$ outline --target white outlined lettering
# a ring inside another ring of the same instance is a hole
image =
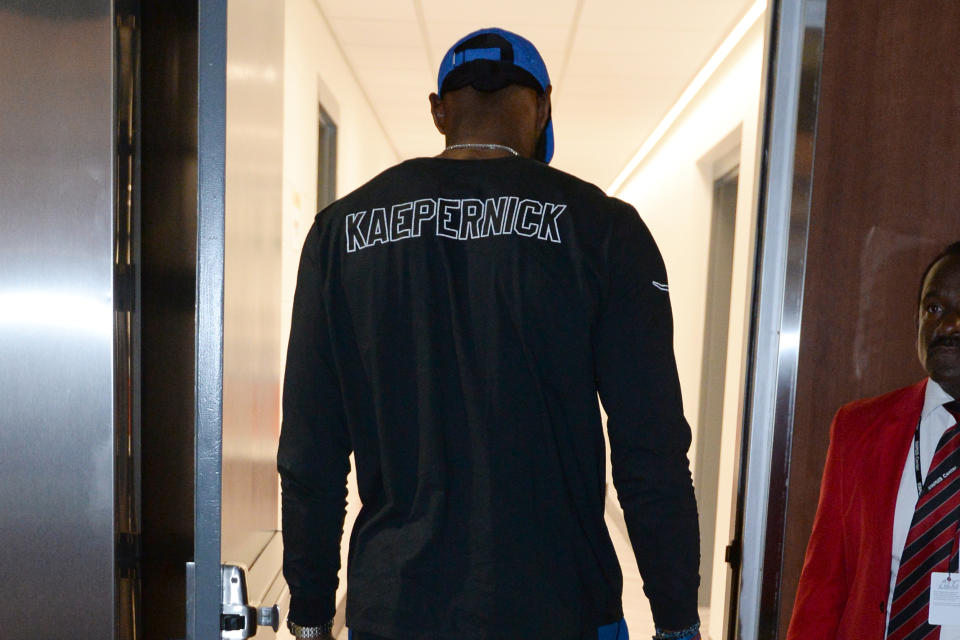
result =
[[[346,215],[346,248],[347,252],[353,252],[358,249],[362,249],[366,247],[367,243],[362,230],[364,220],[366,215],[366,210]]]
[[[453,239],[459,239],[461,200],[455,200],[442,198],[438,199],[437,210],[437,219],[436,234],[445,237]]]
[[[484,204],[480,199],[463,199],[461,206],[461,220],[459,234],[459,238],[463,240],[481,237],[481,229]]]
[[[500,235],[503,229],[504,219],[507,215],[508,207],[508,197],[501,197],[497,199],[491,198],[486,199],[484,207],[483,221],[481,227],[481,237],[487,237],[491,235]]]
[[[413,214],[412,237],[420,237],[423,223],[432,219],[436,216],[437,202],[433,199],[421,199],[414,202],[413,207]]]
[[[519,210],[519,197],[510,197],[508,203],[508,209],[507,214],[504,218],[504,222],[500,232],[503,234],[511,233],[514,228],[518,210]]]
[[[566,208],[566,204],[558,204],[544,203],[543,205],[541,222],[538,233],[539,240],[548,240],[556,243],[560,243],[560,235],[557,220]]]
[[[367,234],[367,246],[372,246],[376,244],[385,244],[390,242],[389,231],[389,224],[387,220],[386,212],[386,208],[373,208],[370,214],[370,223],[369,230]]]
[[[414,203],[410,202],[400,204],[396,204],[392,206],[390,214],[390,235],[391,241],[396,241],[408,238],[412,235],[413,209]]]
[[[534,200],[526,199],[519,204],[515,228],[516,233],[529,237],[536,236],[542,219],[542,203]],[[540,218],[535,222],[533,218]]]
[[[561,244],[561,226],[559,220],[568,205],[520,198],[516,196],[498,196],[483,200],[476,198],[452,199],[448,198],[430,199],[419,199],[347,214],[345,218],[346,252],[351,253],[378,245],[384,245],[422,236],[425,224],[432,221],[427,230],[437,236],[457,240],[475,240],[513,234],[551,243]]]

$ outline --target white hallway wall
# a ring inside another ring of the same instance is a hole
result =
[[[337,196],[348,193],[399,160],[331,33],[314,0],[285,0],[284,65],[282,250],[281,327],[282,354],[285,358],[297,269],[303,241],[316,215],[318,157],[318,108],[321,103],[337,125]],[[353,472],[348,480],[351,496],[344,530],[349,531],[359,509]],[[337,601],[343,596],[348,542],[346,534],[342,547],[341,578]],[[284,628],[277,637],[287,636]],[[424,117],[430,117],[425,105]]]
[[[291,306],[299,255],[303,240],[316,214],[318,133],[318,107],[321,102],[338,127],[337,196],[344,195],[398,161],[399,157],[387,138],[320,12],[313,0],[286,0],[285,9],[283,199],[283,243],[284,265],[283,276],[285,321],[283,335],[289,332],[289,310]],[[425,98],[425,117],[429,117]]]
[[[754,245],[758,121],[765,20],[760,18],[726,59],[673,126],[616,195],[634,205],[656,239],[665,260],[669,281],[675,328],[674,345],[687,418],[696,437],[698,425],[701,370],[715,161],[739,145],[740,171],[734,245],[734,259],[723,417],[716,424],[722,426],[719,483],[716,489],[717,525],[713,576],[702,576],[701,581],[712,583],[712,600],[708,619],[703,621],[714,640],[721,638],[725,612],[726,567],[723,550],[730,539],[730,521],[733,511],[738,470],[736,464],[744,361]],[[621,558],[626,573],[637,571],[632,558]],[[641,593],[624,593],[625,601],[643,597]],[[691,449],[691,460],[695,459],[695,441]]]

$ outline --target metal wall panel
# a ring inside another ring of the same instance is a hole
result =
[[[0,586],[0,638],[50,637],[104,638],[113,636],[115,603],[114,584],[114,394],[113,387],[114,293],[114,76],[112,0],[60,2],[7,2],[0,7],[0,541]]]
[[[765,84],[767,93],[759,203],[761,208],[751,342],[751,372],[748,395],[748,424],[744,434],[746,473],[740,507],[744,516],[737,537],[742,533],[742,564],[739,597],[738,625],[734,637],[744,640],[775,638],[777,633],[791,431],[793,423],[801,308],[803,299],[812,176],[813,143],[817,117],[823,36],[827,0],[807,0],[803,2],[778,1],[772,4]]]
[[[279,431],[281,363],[280,295],[281,275],[284,12],[282,3],[264,3],[257,0],[236,0],[229,4],[227,29],[226,157],[223,352],[223,435],[222,552],[224,561],[252,565],[278,528],[278,483],[275,457]]]

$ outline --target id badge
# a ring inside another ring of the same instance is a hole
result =
[[[931,577],[929,612],[928,622],[932,625],[940,625],[944,627],[941,631],[940,640],[955,639],[960,640],[960,573],[932,572]],[[950,629],[946,627],[954,627],[957,629]]]
[[[940,640],[960,640],[960,626],[952,626],[947,625],[940,627]]]

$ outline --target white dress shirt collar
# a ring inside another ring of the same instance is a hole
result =
[[[942,389],[938,383],[931,379],[929,379],[926,386],[924,404],[921,416],[921,421],[926,420],[932,413],[945,404],[954,400],[952,396]]]

